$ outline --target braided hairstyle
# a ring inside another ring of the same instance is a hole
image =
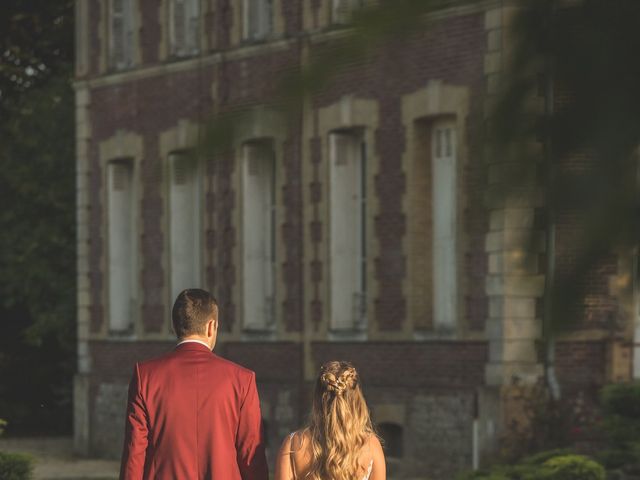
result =
[[[343,361],[331,361],[322,366],[316,383],[309,426],[311,441],[312,462],[307,477],[312,480],[358,480],[367,472],[359,461],[360,453],[373,431],[369,410],[363,396],[357,371],[351,363]]]

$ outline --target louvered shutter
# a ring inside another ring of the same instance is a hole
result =
[[[125,51],[125,30],[124,5],[125,0],[111,0],[111,4],[112,8],[111,13],[111,55],[112,65],[118,68],[122,68],[124,65]]]
[[[135,240],[133,234],[134,213],[133,176],[133,165],[131,160],[121,160],[108,163],[108,210],[107,214],[108,226],[109,326],[110,331],[119,332],[126,331],[131,327],[133,312],[133,293],[135,288],[134,281],[135,276],[134,267],[134,248]]]
[[[199,240],[200,236],[199,207],[199,194],[197,168],[197,162],[189,153],[175,153],[170,155],[170,193],[170,254],[171,290],[172,298],[176,297],[179,292],[186,288],[200,287],[199,262]]]
[[[363,233],[362,196],[362,162],[359,136],[351,133],[331,133],[330,138],[330,229],[331,301],[331,325],[333,329],[353,329],[360,319],[363,298],[362,257],[362,237]]]
[[[188,18],[186,0],[172,0],[172,25],[173,29],[172,42],[172,49],[175,55],[184,55],[185,51],[186,37],[187,33],[186,24]]]
[[[200,0],[188,0],[188,13],[185,26],[187,34],[186,39],[186,50],[191,54],[197,53],[199,50],[200,28]]]
[[[243,246],[244,328],[251,330],[262,330],[269,327],[273,321],[274,293],[274,258],[275,214],[274,205],[275,187],[273,150],[268,144],[256,143],[243,146],[244,163],[243,174]]]
[[[433,129],[432,140],[433,209],[433,290],[434,326],[440,330],[454,330],[457,318],[457,263],[456,259],[457,231],[457,179],[455,131],[453,124],[446,122],[436,124]]]

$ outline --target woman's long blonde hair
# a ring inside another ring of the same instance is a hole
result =
[[[359,461],[360,452],[373,432],[370,414],[361,389],[357,371],[351,363],[342,361],[332,361],[323,365],[316,383],[309,426],[312,456],[310,469],[306,478],[313,480],[359,480],[366,473]]]

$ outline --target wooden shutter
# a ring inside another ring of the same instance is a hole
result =
[[[108,227],[109,327],[109,331],[127,331],[132,324],[133,310],[132,298],[135,290],[134,249],[135,242],[134,225],[133,162],[129,160],[119,160],[108,163],[108,210],[107,215]]]
[[[245,17],[246,33],[245,37],[252,40],[258,40],[266,38],[271,33],[273,21],[272,18],[272,0],[245,0],[244,4],[245,8]]]
[[[186,22],[185,26],[187,34],[186,39],[186,50],[192,54],[199,52],[200,42],[199,43],[200,35],[200,0],[188,0],[188,14],[186,17]]]
[[[183,55],[185,51],[186,39],[186,35],[187,9],[186,0],[172,0],[172,28],[173,32],[172,39],[172,44],[173,53],[177,55]]]
[[[111,51],[112,63],[114,67],[119,68],[123,66],[125,55],[125,46],[124,42],[125,36],[124,0],[111,0]]]
[[[350,22],[353,12],[358,9],[364,6],[364,0],[333,0],[332,7],[332,22],[336,24],[345,24]]]
[[[455,128],[451,122],[436,123],[433,129],[432,171],[433,187],[433,298],[434,325],[436,329],[450,331],[455,329],[457,318],[457,184],[457,172]]]
[[[243,210],[242,214],[243,224],[243,282],[244,328],[251,330],[262,330],[271,326],[273,322],[274,294],[275,238],[275,166],[273,150],[269,143],[246,143],[243,148]]]
[[[197,162],[190,154],[181,152],[171,154],[169,159],[170,167],[170,212],[170,253],[171,289],[172,299],[176,297],[179,292],[186,288],[200,287],[200,272],[199,265],[200,235],[200,195]]]
[[[133,65],[134,61],[135,40],[134,29],[134,0],[123,0],[124,4],[123,16],[124,20],[124,37],[123,41],[124,45],[124,66],[127,67]]]
[[[134,28],[134,19],[133,0],[111,0],[111,10],[110,15],[111,27],[110,36],[111,58],[111,63],[114,68],[119,69],[125,68],[133,64],[135,43]]]
[[[332,133],[329,138],[330,156],[330,236],[331,292],[331,320],[333,329],[353,329],[360,320],[363,305],[362,250],[363,221],[362,208],[363,181],[362,174],[362,156],[360,136],[352,133]]]

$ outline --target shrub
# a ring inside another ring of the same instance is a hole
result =
[[[546,480],[605,480],[606,476],[604,468],[598,463],[586,457],[578,455],[565,455],[552,458],[546,461],[542,466],[548,471],[543,478]]]
[[[498,465],[489,469],[466,473],[458,476],[456,480],[605,480],[605,472],[603,467],[598,463],[584,456],[560,454],[564,451],[551,451],[540,453],[527,459],[522,463],[511,466]]]
[[[457,480],[544,480],[547,478],[544,475],[546,471],[544,467],[537,465],[521,465],[507,466],[499,465],[487,470],[481,470],[474,472],[468,472],[457,477]]]
[[[556,449],[552,450],[548,450],[540,452],[524,458],[520,462],[521,464],[528,465],[539,465],[544,463],[549,459],[561,456],[569,455],[572,453],[570,449]]]
[[[0,479],[7,480],[27,480],[31,478],[33,466],[31,457],[27,455],[21,454],[6,453],[0,452]]]
[[[640,419],[640,383],[619,384],[615,384],[604,387],[601,393],[601,400],[602,406],[606,414],[611,415],[637,419]]]

